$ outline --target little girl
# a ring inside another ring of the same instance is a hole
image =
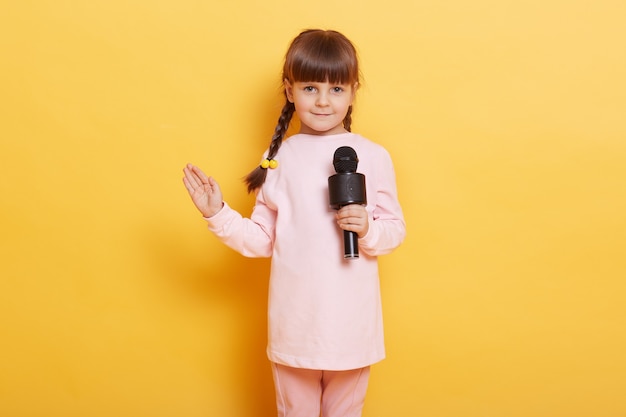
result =
[[[401,243],[405,236],[405,223],[397,195],[394,168],[389,154],[383,147],[351,131],[352,104],[359,85],[359,71],[356,50],[348,39],[336,31],[306,30],[294,39],[286,54],[283,70],[284,91],[286,100],[270,145],[260,165],[246,177],[249,192],[256,192],[256,202],[250,218],[244,218],[224,201],[218,182],[190,163],[185,167],[183,181],[195,205],[208,223],[208,228],[224,243],[247,257],[272,257],[269,291],[268,334],[267,354],[272,364],[279,417],[361,417],[371,365],[385,357],[377,256],[389,253]],[[367,205],[349,204],[335,211],[329,207],[328,177],[334,174],[333,155],[339,146],[352,146],[359,158],[358,172],[366,177]],[[343,230],[356,232],[361,257],[347,261],[343,256]],[[299,133],[283,140],[294,112],[301,123]]]

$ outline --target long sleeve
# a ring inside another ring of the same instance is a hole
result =
[[[394,168],[389,154],[385,151],[379,159],[375,167],[375,177],[367,187],[375,192],[368,233],[359,240],[359,247],[365,253],[371,256],[377,256],[390,253],[402,243],[406,234],[406,227],[401,207],[398,200]]]
[[[209,218],[205,218],[208,225],[208,229],[212,232],[225,244],[236,251],[247,257],[270,257],[272,254],[275,231],[275,226],[276,212],[272,210],[263,203],[261,199],[257,197],[257,202],[250,218],[244,218],[240,213],[233,209],[226,203],[220,212]]]

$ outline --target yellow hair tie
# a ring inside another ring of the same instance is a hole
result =
[[[274,169],[278,166],[278,161],[277,161],[273,159],[267,159],[267,158],[263,160],[260,166],[262,167],[260,168],[267,169],[269,166],[269,168]]]

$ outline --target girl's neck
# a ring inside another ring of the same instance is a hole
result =
[[[343,128],[343,127],[322,132],[311,129],[306,126],[301,126],[301,127],[298,133],[301,134],[309,135],[314,136],[328,136],[344,134],[350,132]]]

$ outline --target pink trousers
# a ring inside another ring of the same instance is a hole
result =
[[[370,367],[344,371],[328,371],[294,368],[272,363],[272,367],[276,393],[278,417],[360,417],[364,403],[370,371]]]

